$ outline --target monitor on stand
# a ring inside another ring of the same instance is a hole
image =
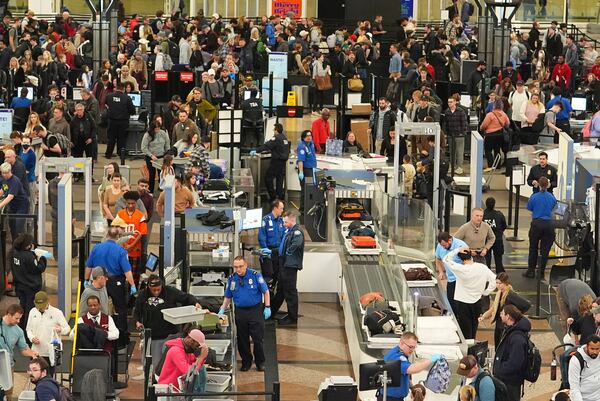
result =
[[[359,365],[359,391],[375,390],[383,388],[383,400],[386,401],[387,397],[387,387],[401,387],[401,368],[400,361],[398,360],[386,362],[382,360],[378,360],[376,363],[367,363]]]

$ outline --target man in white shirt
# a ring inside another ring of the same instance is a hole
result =
[[[465,339],[475,339],[478,326],[478,319],[482,312],[481,301],[481,296],[488,295],[496,288],[495,285],[496,276],[485,264],[474,262],[472,257],[471,250],[466,247],[461,247],[447,254],[444,258],[443,262],[450,266],[456,277],[456,287],[454,297],[456,308],[455,314]],[[454,256],[458,256],[462,263],[458,263],[454,260]]]
[[[523,81],[519,80],[516,84],[516,90],[512,92],[509,96],[509,103],[511,106],[511,120],[520,128],[522,122],[522,118],[521,111],[523,104],[529,100],[529,94],[524,85]]]
[[[35,306],[29,313],[26,329],[27,335],[32,344],[32,350],[36,351],[49,363],[48,375],[53,376],[55,367],[54,358],[54,351],[52,341],[58,339],[60,342],[60,335],[69,335],[70,328],[61,310],[50,305],[49,304],[47,292],[41,291],[35,294],[34,304]]]
[[[586,344],[577,350],[577,355],[573,355],[569,362],[569,369],[568,376],[570,388],[570,396],[572,401],[596,401],[600,399],[600,387],[598,384],[600,381],[600,358],[597,357],[600,353],[600,337],[597,335],[591,335],[588,339]],[[581,362],[583,362],[583,368]]]
[[[100,311],[100,299],[95,295],[90,295],[87,300],[88,313],[78,318],[78,348],[83,349],[103,349],[108,352],[113,352],[113,341],[119,339],[119,331],[110,315],[105,314]]]

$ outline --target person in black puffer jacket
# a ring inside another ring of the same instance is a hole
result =
[[[504,383],[507,387],[510,401],[520,401],[527,362],[528,336],[531,329],[531,322],[513,305],[505,305],[500,314],[502,321],[506,326],[503,333],[497,348],[493,366],[493,375]]]
[[[13,284],[21,306],[24,310],[20,325],[23,330],[25,330],[29,311],[34,307],[34,302],[35,294],[42,289],[42,274],[46,268],[46,258],[42,256],[38,257],[34,251],[33,238],[31,234],[27,233],[20,233],[13,242],[12,261]]]

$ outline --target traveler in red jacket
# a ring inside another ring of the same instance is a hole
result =
[[[206,343],[204,334],[199,329],[192,329],[185,338],[178,338],[167,341],[165,345],[168,349],[158,382],[160,384],[172,384],[175,389],[179,389],[178,377],[186,374],[191,366],[196,363],[201,367],[204,363],[208,355],[208,347]],[[199,350],[199,356],[195,355]]]
[[[551,78],[556,84],[556,86],[560,87],[564,91],[570,87],[572,71],[568,64],[565,63],[565,59],[562,55],[558,57],[558,63],[554,67]]]
[[[313,122],[311,130],[316,151],[319,153],[325,153],[326,143],[327,139],[331,139],[331,129],[329,121],[330,114],[330,110],[327,108],[323,108],[321,112],[321,117],[317,119]]]

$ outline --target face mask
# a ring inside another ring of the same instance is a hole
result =
[[[31,146],[27,144],[23,144],[22,147],[24,150],[28,150],[30,147]]]

